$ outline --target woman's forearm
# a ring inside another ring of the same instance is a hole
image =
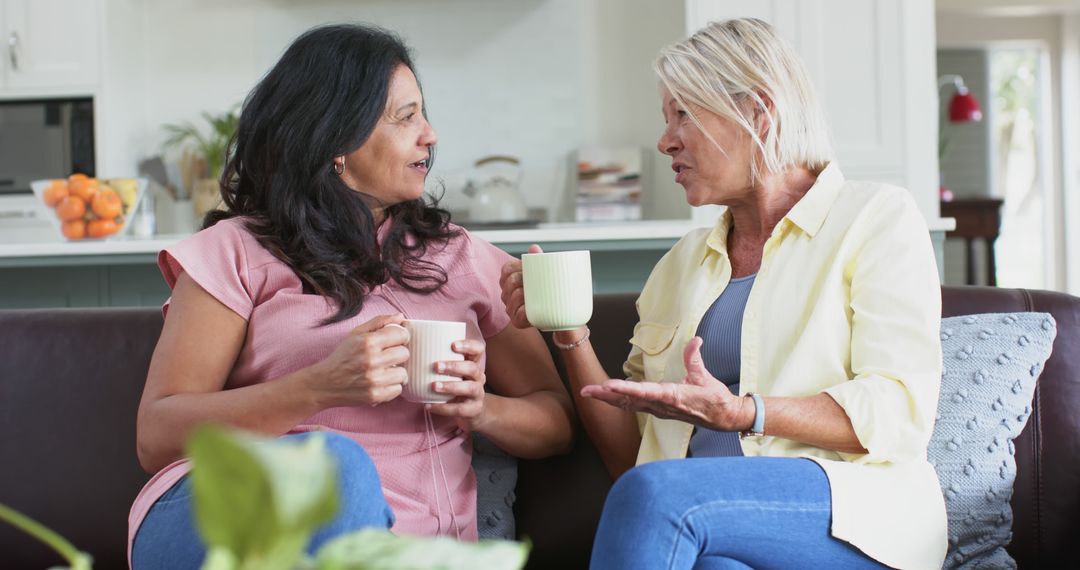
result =
[[[829,395],[824,393],[806,397],[763,397],[765,412],[764,429],[766,435],[790,439],[818,447],[846,453],[868,453],[857,437],[849,417],[841,406]],[[753,415],[749,424],[744,429],[752,427]]]
[[[587,433],[598,450],[607,469],[614,479],[634,466],[641,440],[635,413],[623,410],[594,399],[582,397],[579,393],[584,386],[600,384],[610,378],[599,362],[590,342],[587,340],[575,348],[561,351],[571,386],[571,393]],[[584,328],[579,330],[555,333],[557,342],[569,345],[584,336]]]
[[[485,421],[474,425],[474,429],[508,453],[517,457],[528,459],[536,459],[569,452],[573,443],[572,413],[569,400],[565,393],[543,390],[519,397],[504,397],[489,393],[484,398]]]
[[[187,439],[194,428],[204,423],[214,423],[274,436],[283,434],[321,410],[322,405],[307,387],[308,375],[315,373],[310,369],[304,369],[275,380],[235,389],[203,393],[182,393],[164,396],[149,403],[140,412],[137,429],[137,450],[140,463],[146,471],[153,473],[182,457]]]

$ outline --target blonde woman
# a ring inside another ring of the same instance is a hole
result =
[[[940,568],[946,551],[946,512],[935,471],[925,458],[937,404],[941,369],[939,281],[928,230],[908,191],[897,187],[846,180],[836,164],[823,115],[799,57],[764,21],[741,19],[715,23],[662,51],[654,67],[660,78],[665,124],[657,148],[668,156],[690,205],[716,204],[726,207],[713,228],[689,232],[655,267],[637,302],[639,316],[624,369],[628,380],[608,379],[591,348],[588,328],[556,332],[583,421],[616,482],[607,499],[593,550],[592,568],[694,568],[865,567]],[[503,298],[514,325],[527,328],[519,261],[503,266]]]

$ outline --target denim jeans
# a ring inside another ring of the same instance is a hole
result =
[[[592,554],[592,570],[736,569],[801,568],[885,568],[853,546],[830,535],[831,505],[829,481],[820,466],[808,459],[757,457],[722,457],[669,460],[646,464],[630,470],[618,479],[606,500]]]
[[[186,476],[171,488],[152,506],[136,534],[132,550],[132,569],[198,569],[207,551],[196,528],[192,510],[192,499],[190,477]],[[342,534],[369,527],[391,528],[394,516],[384,497],[374,463],[360,445],[340,434],[324,433],[327,450],[337,459],[340,508],[338,515],[314,534],[308,546],[308,552],[313,553],[325,542]],[[313,434],[305,433],[283,436],[287,440],[303,440]]]

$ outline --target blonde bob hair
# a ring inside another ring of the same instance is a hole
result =
[[[771,25],[755,18],[741,18],[711,23],[687,39],[662,49],[653,67],[666,89],[714,145],[724,150],[693,113],[693,106],[703,108],[732,122],[745,132],[758,150],[759,157],[751,165],[752,181],[758,181],[763,173],[779,173],[798,165],[816,171],[824,167],[834,156],[827,124],[804,65],[791,46],[777,35]],[[755,117],[761,113],[768,121],[762,137],[755,125]]]

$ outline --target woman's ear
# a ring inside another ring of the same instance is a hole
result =
[[[773,101],[769,95],[760,91],[754,91],[760,104],[754,105],[753,110],[753,124],[759,138],[764,141],[769,131],[773,126],[774,122],[773,119],[775,107]]]

